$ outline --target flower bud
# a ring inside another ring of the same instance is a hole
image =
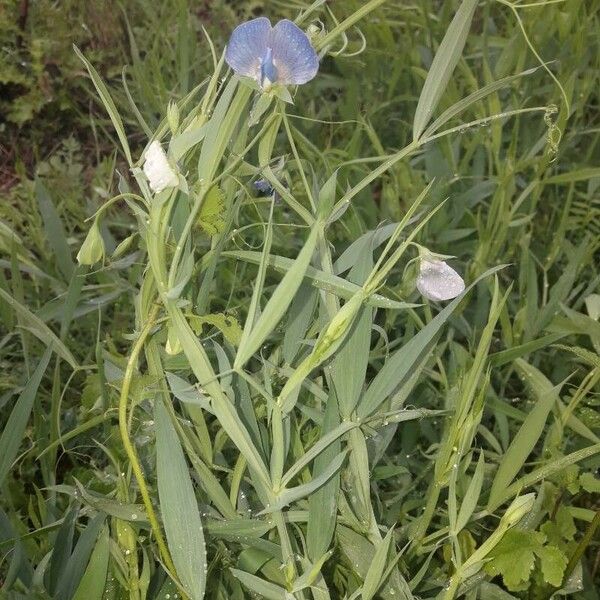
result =
[[[507,527],[511,527],[518,523],[533,507],[535,499],[535,493],[529,493],[515,498],[504,514],[500,522]]]
[[[105,253],[104,242],[99,227],[98,223],[95,219],[77,255],[77,260],[80,265],[92,265],[103,259]]]
[[[172,134],[176,134],[179,126],[180,118],[179,110],[177,105],[175,102],[171,101],[168,106],[167,111],[167,120]]]

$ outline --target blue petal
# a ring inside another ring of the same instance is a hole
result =
[[[261,62],[261,85],[264,85],[265,79],[272,83],[277,82],[279,77],[277,68],[274,66],[273,62],[272,49],[267,47],[267,51]]]
[[[225,59],[228,65],[239,75],[251,77],[260,81],[261,73],[261,61],[267,51],[271,29],[269,18],[261,17],[240,24],[232,33],[225,54]]]
[[[303,84],[314,78],[318,71],[319,65],[318,55],[312,46],[308,37],[297,25],[285,19],[278,22],[272,30],[268,45],[272,48],[273,62],[278,72],[278,82],[285,85],[292,84]]]

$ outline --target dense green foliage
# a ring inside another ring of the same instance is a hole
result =
[[[579,600],[597,600],[600,577],[600,268],[600,2],[576,0],[533,3],[385,0],[330,2],[263,0],[185,0],[114,2],[0,0],[0,362],[0,599],[130,599],[399,599],[538,600],[564,596]],[[259,14],[300,20],[323,55],[318,78],[293,91],[293,105],[253,89],[232,76],[220,58],[234,25]],[[467,282],[466,293],[447,303],[428,302],[415,290],[419,249],[444,255]],[[160,139],[182,184],[153,195],[142,172],[143,153],[152,138]],[[258,178],[276,187],[273,195],[257,193]]]

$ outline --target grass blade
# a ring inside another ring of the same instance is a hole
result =
[[[372,600],[382,583],[382,576],[384,572],[388,554],[393,538],[394,529],[391,528],[383,540],[378,546],[374,556],[370,564],[364,580],[362,595],[362,600]]]
[[[246,338],[241,341],[234,363],[234,369],[238,370],[243,366],[262,344],[280,321],[289,306],[301,283],[314,251],[318,237],[320,227],[314,227],[311,232],[304,246],[269,300],[261,315]]]
[[[485,467],[484,453],[481,452],[472,478],[461,505],[456,522],[455,530],[450,533],[457,535],[467,524],[476,507],[480,495],[484,477]]]
[[[107,111],[115,129],[128,163],[131,167],[133,164],[131,153],[124,128],[122,120],[120,116],[108,89],[104,83],[96,70],[88,60],[84,56],[77,46],[73,45],[73,49],[78,57],[84,64],[97,91],[104,106]]]
[[[287,595],[285,589],[275,584],[266,581],[252,574],[236,569],[231,569],[231,571],[236,578],[249,590],[260,597],[269,600],[286,600]]]
[[[54,597],[58,600],[73,598],[72,597],[85,574],[86,567],[93,551],[100,532],[104,525],[106,517],[103,513],[99,513],[91,520],[81,534],[73,550],[60,581]]]
[[[488,510],[492,507],[497,507],[500,499],[517,474],[536,445],[543,431],[548,415],[558,399],[560,386],[553,386],[549,380],[537,369],[522,359],[518,359],[515,364],[518,369],[528,382],[537,398],[537,403],[527,416],[517,433],[514,437],[504,456],[492,484],[488,504]]]
[[[66,232],[48,191],[40,179],[35,179],[35,193],[39,210],[42,216],[47,240],[53,251],[58,269],[67,281],[71,278],[74,268],[74,263],[72,257],[71,250],[68,244]]]
[[[180,580],[192,600],[203,600],[206,582],[206,552],[202,524],[189,472],[178,436],[170,420],[169,414],[161,401],[157,400],[155,406],[157,467],[157,478],[162,517],[168,545]]]
[[[332,459],[323,472],[313,478],[310,482],[291,488],[285,490],[278,496],[276,501],[258,514],[260,515],[270,513],[308,496],[309,496],[330,480],[337,472],[341,468],[346,456],[346,451],[342,451],[336,457]]]
[[[7,421],[0,438],[0,486],[1,486],[17,455],[33,406],[38,389],[49,362],[52,352],[52,348],[48,348],[45,352],[33,374],[18,399]]]
[[[325,554],[331,544],[335,529],[340,479],[339,474],[335,474],[324,486],[311,495],[309,499],[309,513],[308,517],[306,541],[309,556],[313,561]],[[339,422],[339,413],[335,395],[331,394],[327,402],[322,429],[322,439],[327,436],[329,432],[337,429]],[[312,475],[317,478],[341,450],[341,443],[338,437],[315,460]]]
[[[15,310],[19,316],[26,325],[26,329],[41,341],[49,348],[52,347],[53,350],[74,369],[78,368],[77,362],[69,350],[64,344],[41,319],[34,314],[26,307],[20,303],[7,292],[0,287],[0,297]]]
[[[477,5],[477,0],[464,0],[450,24],[433,60],[424,84],[415,113],[413,124],[413,140],[418,140],[432,116],[443,94],[463,51],[475,9]]]
[[[350,299],[361,287],[344,279],[308,265],[304,275],[316,287],[336,294],[345,299]],[[373,294],[366,299],[366,304],[374,307],[400,310],[414,307],[418,305],[395,301],[378,294]],[[242,260],[256,264],[260,264],[262,253],[254,251],[226,251],[221,254],[226,257]],[[280,272],[287,272],[295,262],[291,259],[275,255],[269,255],[268,260],[269,266]]]

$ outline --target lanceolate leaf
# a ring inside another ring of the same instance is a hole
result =
[[[0,485],[2,484],[12,465],[17,455],[20,446],[22,442],[25,429],[30,416],[38,389],[49,362],[52,353],[52,349],[48,348],[41,359],[34,373],[21,394],[12,410],[0,437]]]
[[[304,275],[316,287],[336,294],[345,299],[350,299],[359,290],[359,286],[342,278],[312,267],[308,266]],[[365,303],[370,306],[388,309],[404,309],[414,307],[419,305],[396,301],[379,294],[372,294],[367,298]],[[255,264],[261,264],[261,253],[253,251],[225,251],[222,256],[248,261]],[[293,263],[292,259],[275,255],[268,255],[267,264],[276,270],[282,272],[287,272]]]
[[[178,436],[167,411],[158,398],[155,402],[157,469],[158,488],[162,518],[169,548],[179,579],[192,600],[203,600],[206,581],[206,552],[202,524],[196,499],[189,472]]]
[[[272,295],[259,318],[252,327],[248,336],[243,336],[235,359],[234,368],[241,368],[257,350],[280,321],[292,300],[302,281],[317,242],[319,227],[314,227],[298,256]]]
[[[518,473],[538,441],[543,431],[548,415],[557,401],[560,388],[555,387],[536,369],[522,359],[516,359],[515,364],[533,390],[537,398],[537,402],[514,437],[501,462],[493,482],[488,503],[488,508],[497,506],[499,499]]]
[[[478,0],[463,0],[442,41],[433,60],[423,87],[415,113],[413,125],[413,139],[418,140],[432,116],[442,96],[459,60],[467,38],[473,16]]]

